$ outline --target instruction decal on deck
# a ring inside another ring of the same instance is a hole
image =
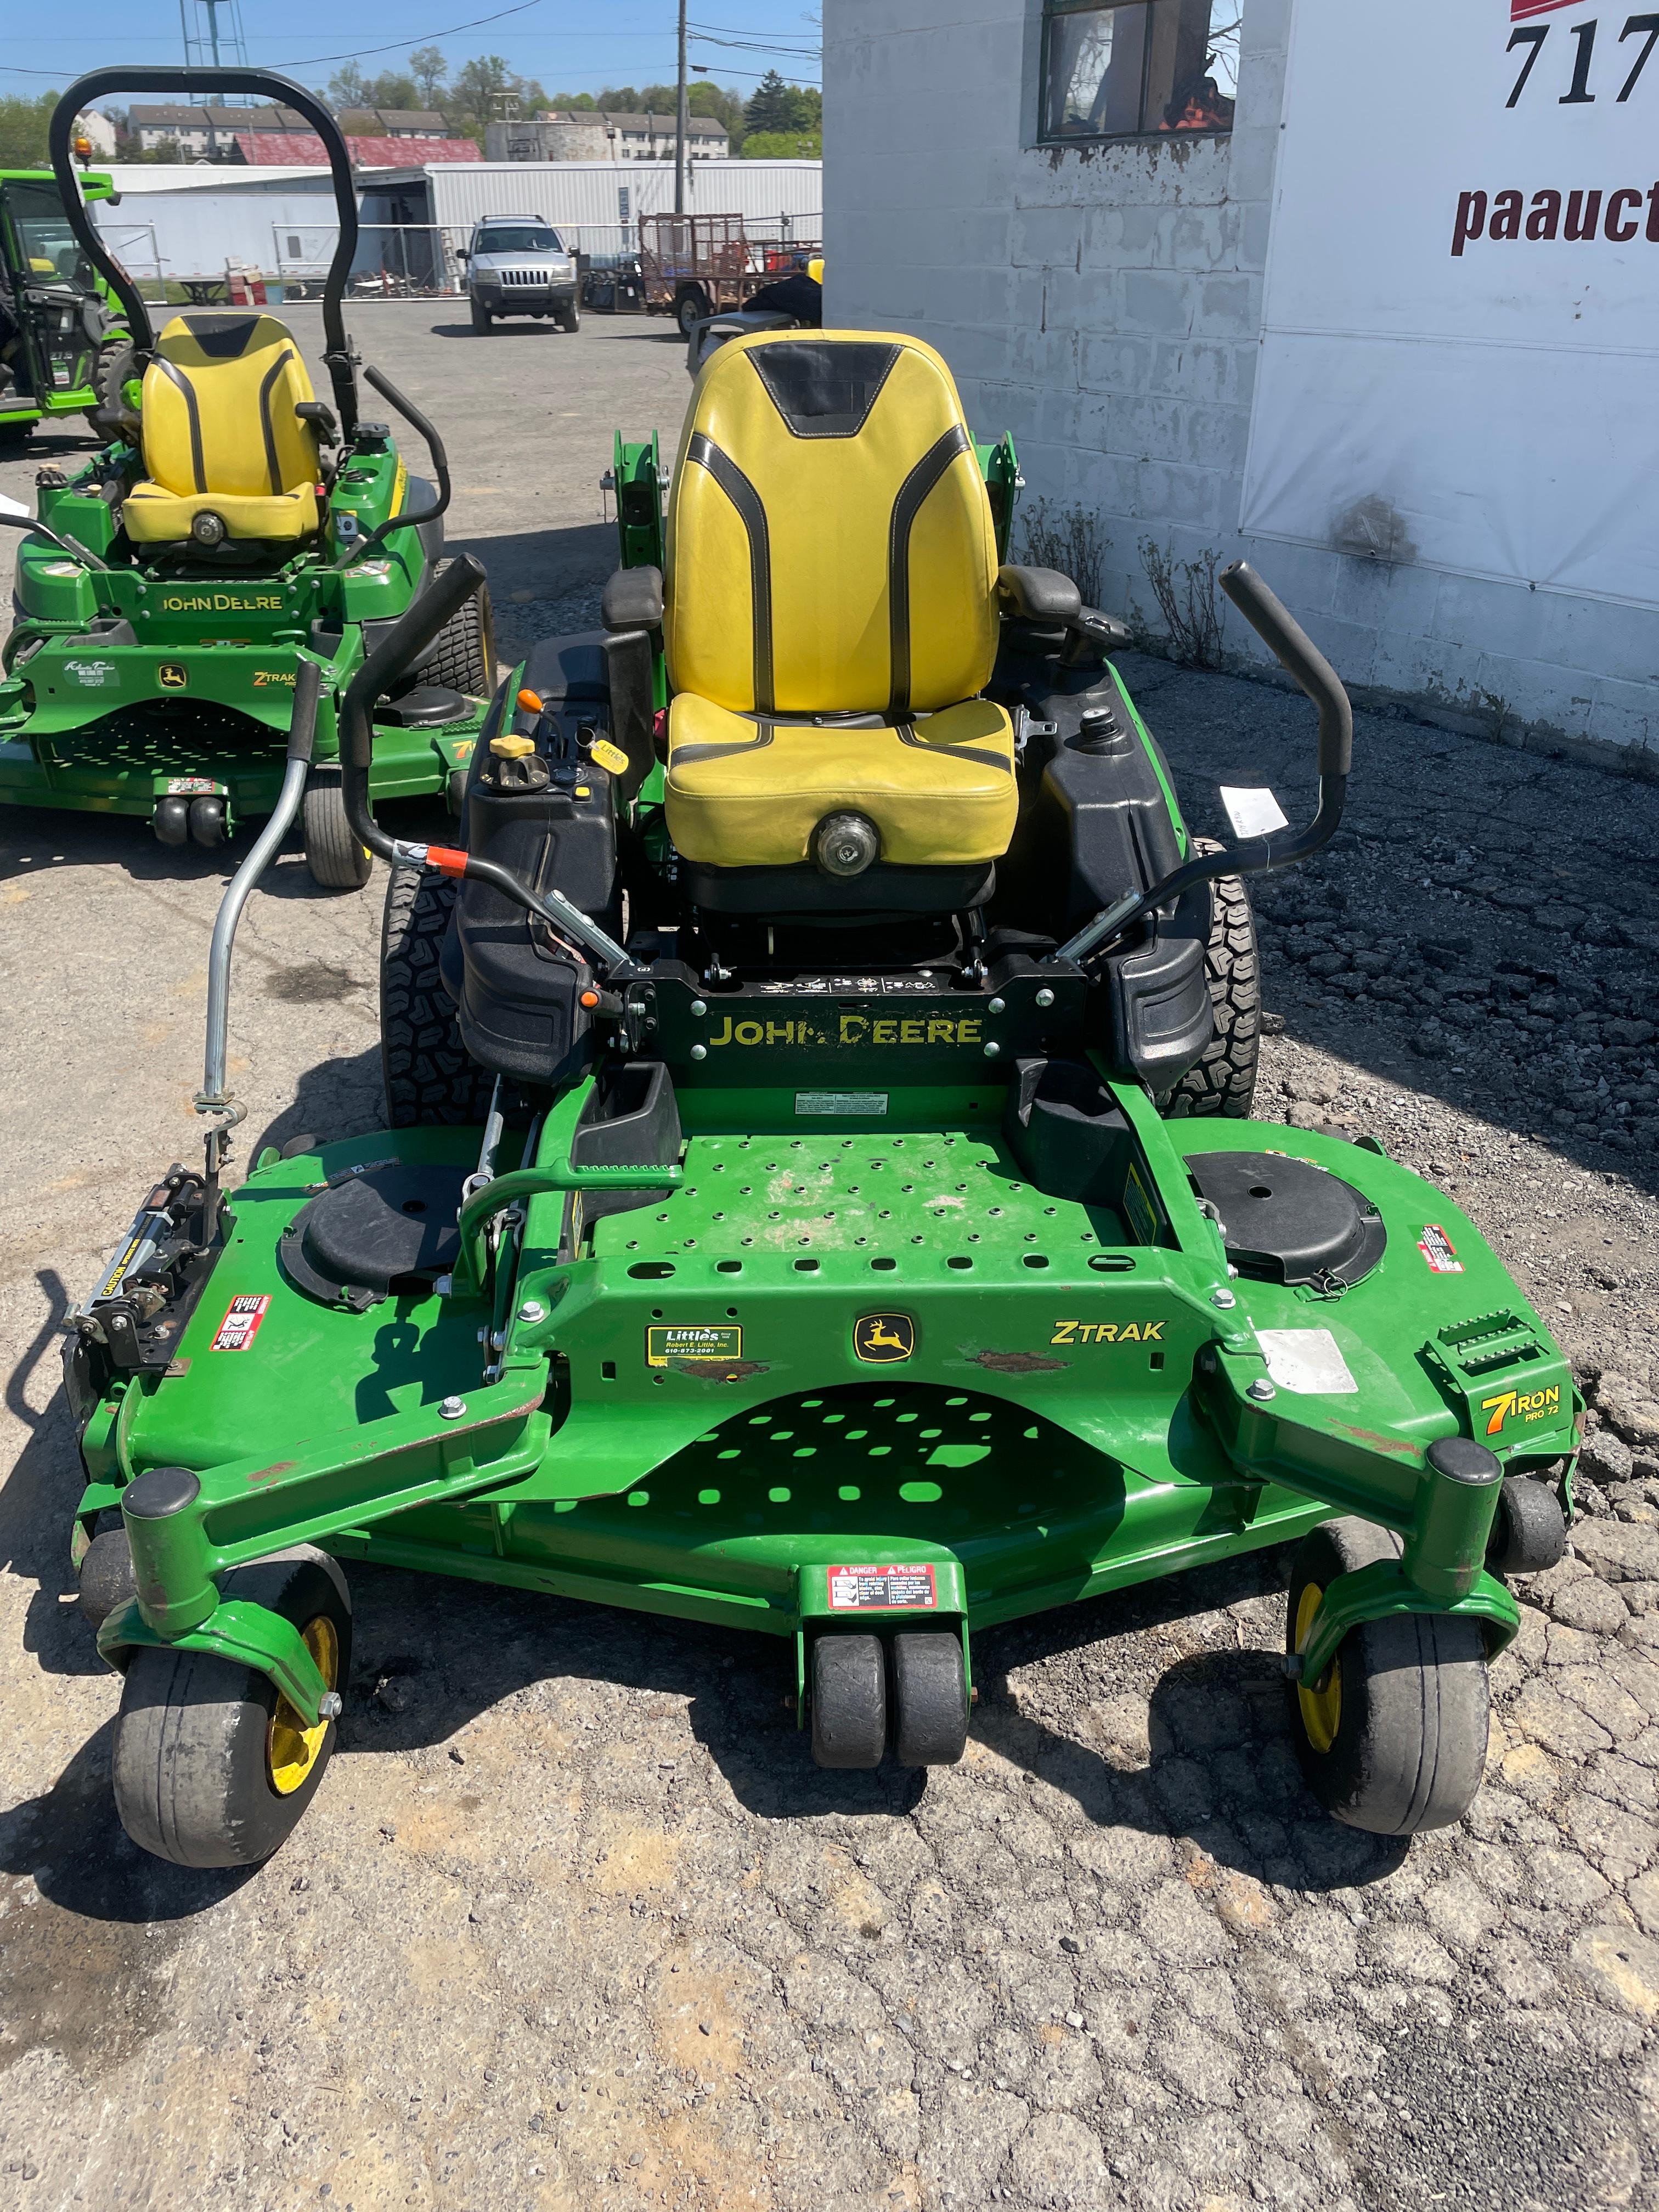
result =
[[[232,1298],[210,1346],[211,1351],[239,1351],[251,1347],[270,1304],[270,1294],[240,1294]]]
[[[833,1091],[797,1091],[794,1108],[796,1115],[844,1115],[861,1117],[885,1116],[890,1099],[886,1092]]]
[[[904,1565],[830,1565],[826,1571],[830,1611],[917,1607],[935,1608],[938,1603],[934,1565],[931,1563]]]
[[[1437,1273],[1454,1273],[1464,1272],[1463,1264],[1455,1257],[1455,1247],[1444,1230],[1439,1224],[1424,1224],[1418,1240],[1418,1248],[1430,1269]]]
[[[1123,1210],[1139,1241],[1146,1245],[1155,1244],[1158,1234],[1158,1216],[1142,1183],[1137,1167],[1131,1164],[1126,1178]]]
[[[683,1360],[717,1362],[741,1358],[743,1334],[740,1327],[678,1324],[647,1328],[647,1364],[652,1368],[664,1368]]]

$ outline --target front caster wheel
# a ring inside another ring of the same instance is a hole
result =
[[[1477,1622],[1441,1614],[1411,1614],[1364,1623],[1347,1635],[1322,1680],[1291,1684],[1291,1726],[1303,1771],[1314,1794],[1327,1811],[1348,1826],[1381,1834],[1401,1836],[1455,1824],[1468,1808],[1482,1778],[1487,1747],[1489,1696],[1484,1639]],[[1289,1593],[1286,1649],[1295,1654],[1308,1633],[1325,1590],[1339,1576],[1401,1554],[1400,1539],[1370,1522],[1348,1517],[1320,1526],[1304,1538],[1296,1553]]]
[[[303,793],[301,821],[305,854],[311,877],[324,890],[360,890],[368,880],[373,868],[373,857],[351,829],[344,806],[342,782],[338,770],[313,769]]]
[[[818,1636],[811,1649],[811,1717],[812,1756],[820,1767],[839,1770],[867,1770],[879,1766],[885,1748],[887,1732],[886,1671],[881,1638],[868,1634],[829,1633]]]
[[[896,1634],[892,1645],[896,1757],[902,1765],[915,1767],[955,1764],[962,1759],[966,1745],[969,1703],[961,1638],[949,1632],[937,1631]]]
[[[283,1844],[315,1794],[336,1741],[332,1719],[310,1729],[262,1672],[209,1654],[149,1646],[135,1652],[126,1674],[112,1751],[112,1778],[118,1816],[131,1839],[157,1856],[194,1869],[258,1864]],[[282,1613],[299,1628],[330,1689],[339,1689],[349,1676],[352,1617],[343,1575],[332,1559],[307,1546],[236,1569],[223,1578],[222,1595],[251,1601]]]

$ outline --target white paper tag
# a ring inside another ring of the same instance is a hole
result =
[[[1235,835],[1241,839],[1264,836],[1288,825],[1288,819],[1269,787],[1221,787],[1218,793]]]
[[[888,1093],[815,1091],[796,1093],[794,1110],[797,1115],[884,1116],[888,1109]]]
[[[1326,1329],[1257,1330],[1271,1379],[1280,1388],[1299,1395],[1356,1394],[1358,1388],[1331,1332]]]

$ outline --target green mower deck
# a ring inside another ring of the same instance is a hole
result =
[[[104,1625],[106,1656],[159,1639],[257,1657],[313,1721],[322,1682],[297,1664],[282,1623],[218,1603],[213,1577],[293,1544],[795,1638],[799,1687],[812,1630],[848,1616],[970,1630],[1297,1536],[1333,1513],[1358,1513],[1405,1540],[1401,1561],[1358,1595],[1363,1618],[1429,1611],[1475,1618],[1495,1650],[1515,1630],[1515,1601],[1484,1565],[1496,1492],[1436,1473],[1427,1447],[1473,1431],[1512,1472],[1571,1453],[1576,1401],[1566,1364],[1471,1224],[1440,1193],[1378,1151],[1261,1123],[1162,1122],[1133,1087],[1114,1086],[1138,1146],[1127,1191],[1142,1221],[1034,1193],[999,1138],[1000,1086],[921,1095],[876,1127],[780,1125],[755,1092],[694,1093],[682,1181],[662,1202],[600,1223],[591,1257],[560,1260],[572,1179],[568,1148],[585,1085],[548,1119],[516,1252],[497,1256],[491,1296],[455,1276],[444,1295],[397,1297],[363,1311],[321,1308],[283,1273],[282,1233],[319,1187],[391,1162],[471,1165],[477,1132],[405,1130],[263,1165],[235,1194],[234,1225],[165,1368],[80,1407],[90,1480],[77,1513],[78,1549],[135,1478],[185,1468],[175,1510],[127,1521],[141,1595]],[[1185,1159],[1225,1150],[1305,1159],[1351,1183],[1382,1215],[1389,1245],[1372,1276],[1337,1297],[1238,1278],[1187,1182]],[[1342,1594],[1332,1593],[1310,1648],[1343,1632]]]

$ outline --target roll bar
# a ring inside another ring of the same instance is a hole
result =
[[[132,336],[137,367],[142,371],[154,351],[155,332],[147,305],[131,276],[112,255],[90,219],[71,156],[71,133],[76,116],[106,93],[192,93],[210,91],[255,93],[295,109],[309,121],[326,151],[339,219],[338,237],[322,296],[325,356],[342,434],[348,442],[356,432],[358,416],[354,359],[343,325],[342,304],[359,236],[357,204],[348,147],[335,118],[313,91],[271,71],[249,68],[172,68],[127,65],[95,70],[75,81],[59,99],[50,122],[49,143],[53,173],[70,225],[87,256],[118,298]]]
[[[1146,891],[1132,894],[1100,913],[1049,957],[1051,962],[1076,963],[1119,938],[1149,912],[1175,901],[1194,885],[1227,874],[1246,875],[1273,871],[1304,860],[1328,842],[1340,823],[1352,758],[1352,720],[1351,703],[1335,672],[1262,580],[1241,559],[1221,572],[1220,586],[1318,710],[1318,804],[1313,821],[1301,832],[1254,840],[1243,847],[1223,847],[1189,860]]]

